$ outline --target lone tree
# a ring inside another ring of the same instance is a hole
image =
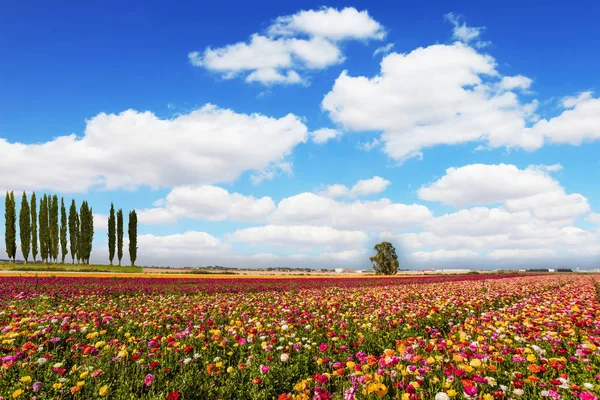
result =
[[[16,213],[14,199],[14,192],[7,192],[5,199],[5,247],[8,258],[15,261],[16,251]]]
[[[377,253],[374,257],[370,257],[370,261],[372,262],[374,270],[376,274],[385,275],[392,275],[396,274],[399,267],[399,261],[398,263],[396,252],[392,244],[388,242],[383,242],[375,245],[374,249]]]
[[[66,210],[64,202],[64,198],[61,198],[61,218],[60,233],[61,255],[61,261],[64,265],[66,255],[68,254],[67,228],[67,217]]]
[[[134,209],[129,214],[128,232],[129,242],[129,253],[131,262],[131,266],[134,266],[137,256],[137,215]]]
[[[115,211],[113,203],[111,203],[110,213],[108,220],[108,239],[109,261],[111,266],[113,265],[113,261],[115,253],[116,237],[116,228]]]
[[[122,209],[119,209],[117,213],[117,251],[118,265],[121,266],[121,262],[123,255],[123,213]]]
[[[19,217],[20,239],[21,248],[23,257],[26,264],[28,263],[28,259],[30,251],[31,241],[31,221],[29,205],[26,194],[27,193],[23,192]]]
[[[78,250],[79,224],[79,218],[75,201],[73,198],[70,208],[68,220],[69,227],[69,231],[70,247],[72,259],[72,264],[76,263],[75,262],[75,258],[79,263]]]
[[[37,221],[37,204],[35,192],[33,192],[31,197],[30,204],[31,226],[31,245],[32,257],[35,265],[38,252]]]

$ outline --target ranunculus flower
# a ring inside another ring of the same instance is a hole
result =
[[[147,374],[144,380],[144,385],[148,387],[151,386],[154,380],[154,375],[150,374]]]

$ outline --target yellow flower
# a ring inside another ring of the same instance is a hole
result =
[[[529,361],[531,363],[535,362],[537,360],[535,356],[536,355],[530,354],[526,357],[527,361]]]
[[[20,378],[20,381],[24,383],[30,383],[32,379],[31,378],[30,376],[25,376]]]
[[[89,372],[87,371],[84,372],[80,374],[80,379],[85,379],[89,374]]]
[[[226,371],[229,373],[232,373],[234,370],[235,369],[231,366],[229,366]]]
[[[18,398],[20,395],[24,393],[25,392],[21,389],[18,389],[14,392],[13,393],[12,397],[14,398]]]
[[[106,396],[108,393],[109,389],[107,385],[103,385],[99,390],[99,395],[102,396]]]
[[[62,383],[55,383],[54,385],[53,383],[53,387],[55,390],[59,390],[62,386]]]
[[[486,394],[483,396],[484,400],[494,400],[494,397],[490,394]]]
[[[80,387],[84,385],[86,383],[83,381],[78,381],[76,385],[76,386]]]
[[[470,366],[474,368],[478,368],[482,365],[481,360],[477,359],[472,359],[470,362]]]
[[[446,394],[450,397],[455,397],[457,393],[454,389],[451,389],[446,392]]]
[[[350,361],[346,363],[346,367],[349,369],[354,369],[356,364],[354,362]]]

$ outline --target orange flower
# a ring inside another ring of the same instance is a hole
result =
[[[535,364],[531,364],[528,366],[528,370],[533,373],[537,373],[541,371],[541,367]]]

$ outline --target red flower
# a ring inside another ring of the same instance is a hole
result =
[[[167,396],[166,400],[178,400],[179,396],[179,392],[177,391],[173,391]]]

